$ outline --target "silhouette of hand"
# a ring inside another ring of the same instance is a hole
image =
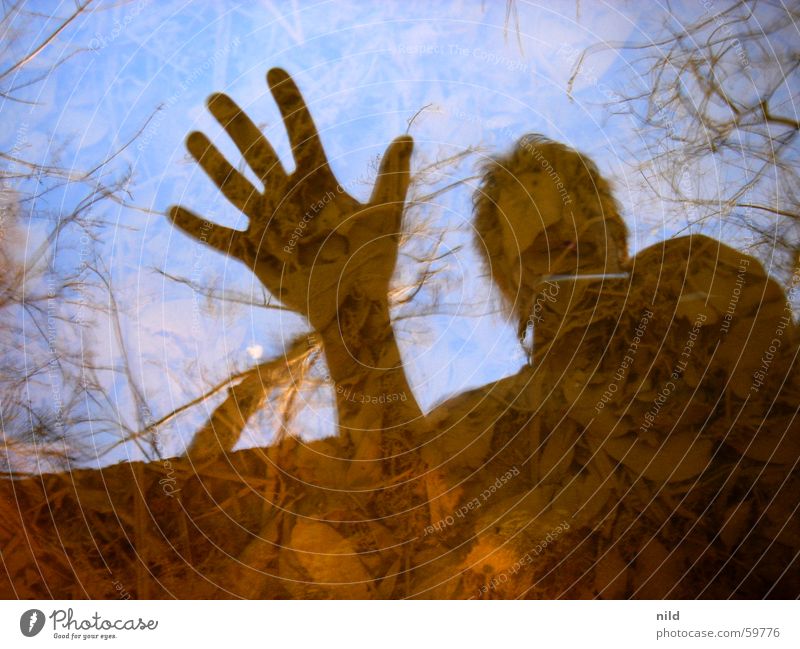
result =
[[[291,174],[285,171],[272,146],[245,113],[226,94],[213,94],[208,101],[208,108],[237,146],[249,166],[265,186],[261,192],[230,164],[204,134],[194,131],[187,139],[187,149],[229,201],[250,220],[245,231],[218,226],[179,206],[170,208],[169,215],[175,225],[193,238],[247,264],[270,292],[290,308],[307,316],[312,326],[322,332],[335,318],[338,306],[346,296],[358,295],[386,301],[391,277],[395,265],[404,204],[409,182],[409,166],[413,143],[408,135],[395,139],[385,151],[369,204],[361,204],[340,186],[329,167],[316,127],[297,87],[285,70],[271,69],[266,79],[282,115],[297,166]]]

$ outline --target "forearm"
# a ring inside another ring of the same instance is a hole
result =
[[[418,429],[422,422],[422,413],[408,382],[389,316],[386,300],[369,299],[362,296],[353,296],[344,300],[339,309],[338,317],[321,335],[337,404],[340,431],[345,432],[358,431],[406,435]]]

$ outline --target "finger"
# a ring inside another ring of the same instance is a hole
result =
[[[168,210],[168,215],[174,225],[186,234],[199,242],[209,246],[227,255],[239,258],[241,231],[217,225],[198,216],[192,212],[179,206],[173,206]]]
[[[370,205],[390,207],[388,212],[394,220],[393,226],[395,230],[399,230],[404,204],[410,181],[410,162],[413,149],[413,139],[409,136],[402,136],[397,138],[389,145],[382,158],[377,179],[371,196]]]
[[[252,218],[256,215],[259,193],[246,178],[231,165],[204,134],[197,132],[192,132],[187,139],[187,149],[194,158],[230,202],[246,215]]]
[[[276,102],[281,112],[289,138],[298,171],[304,176],[327,168],[327,162],[316,127],[299,90],[293,80],[283,69],[274,68],[268,72],[267,81]]]
[[[240,107],[225,94],[215,93],[209,98],[208,103],[209,110],[230,136],[244,157],[248,164],[266,185],[271,183],[282,184],[286,178],[286,173],[275,151],[266,138]]]
[[[387,148],[381,160],[379,171],[370,201],[370,203],[404,203],[410,180],[410,161],[413,150],[413,139],[409,136],[402,136],[395,139]]]

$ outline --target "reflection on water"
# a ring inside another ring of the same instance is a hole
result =
[[[7,596],[178,597],[347,598],[794,597],[798,574],[792,565],[800,535],[795,512],[800,496],[796,325],[784,293],[756,260],[704,235],[670,239],[629,257],[626,229],[609,186],[586,156],[533,134],[486,166],[475,204],[476,242],[524,341],[532,339],[529,364],[516,375],[454,397],[424,417],[406,378],[389,311],[389,288],[397,256],[413,143],[406,135],[388,145],[370,201],[363,205],[341,188],[330,169],[314,124],[295,83],[280,69],[267,76],[293,146],[297,169],[289,174],[255,124],[225,94],[211,97],[209,109],[266,187],[262,193],[200,133],[189,135],[188,151],[230,202],[248,218],[247,230],[232,230],[178,206],[169,211],[173,224],[205,246],[248,266],[273,296],[308,319],[315,331],[314,346],[303,338],[282,359],[267,361],[232,385],[185,457],[4,482],[2,544],[11,579],[2,590]],[[308,443],[289,436],[267,448],[231,451],[248,420],[261,407],[273,372],[290,372],[301,381],[305,358],[316,344],[325,354],[338,411],[339,436]]]

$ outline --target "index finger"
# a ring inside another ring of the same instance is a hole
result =
[[[287,72],[278,68],[273,68],[268,72],[267,79],[270,89],[283,117],[298,170],[303,175],[308,175],[327,168],[327,162],[324,152],[316,127],[298,88]]]

